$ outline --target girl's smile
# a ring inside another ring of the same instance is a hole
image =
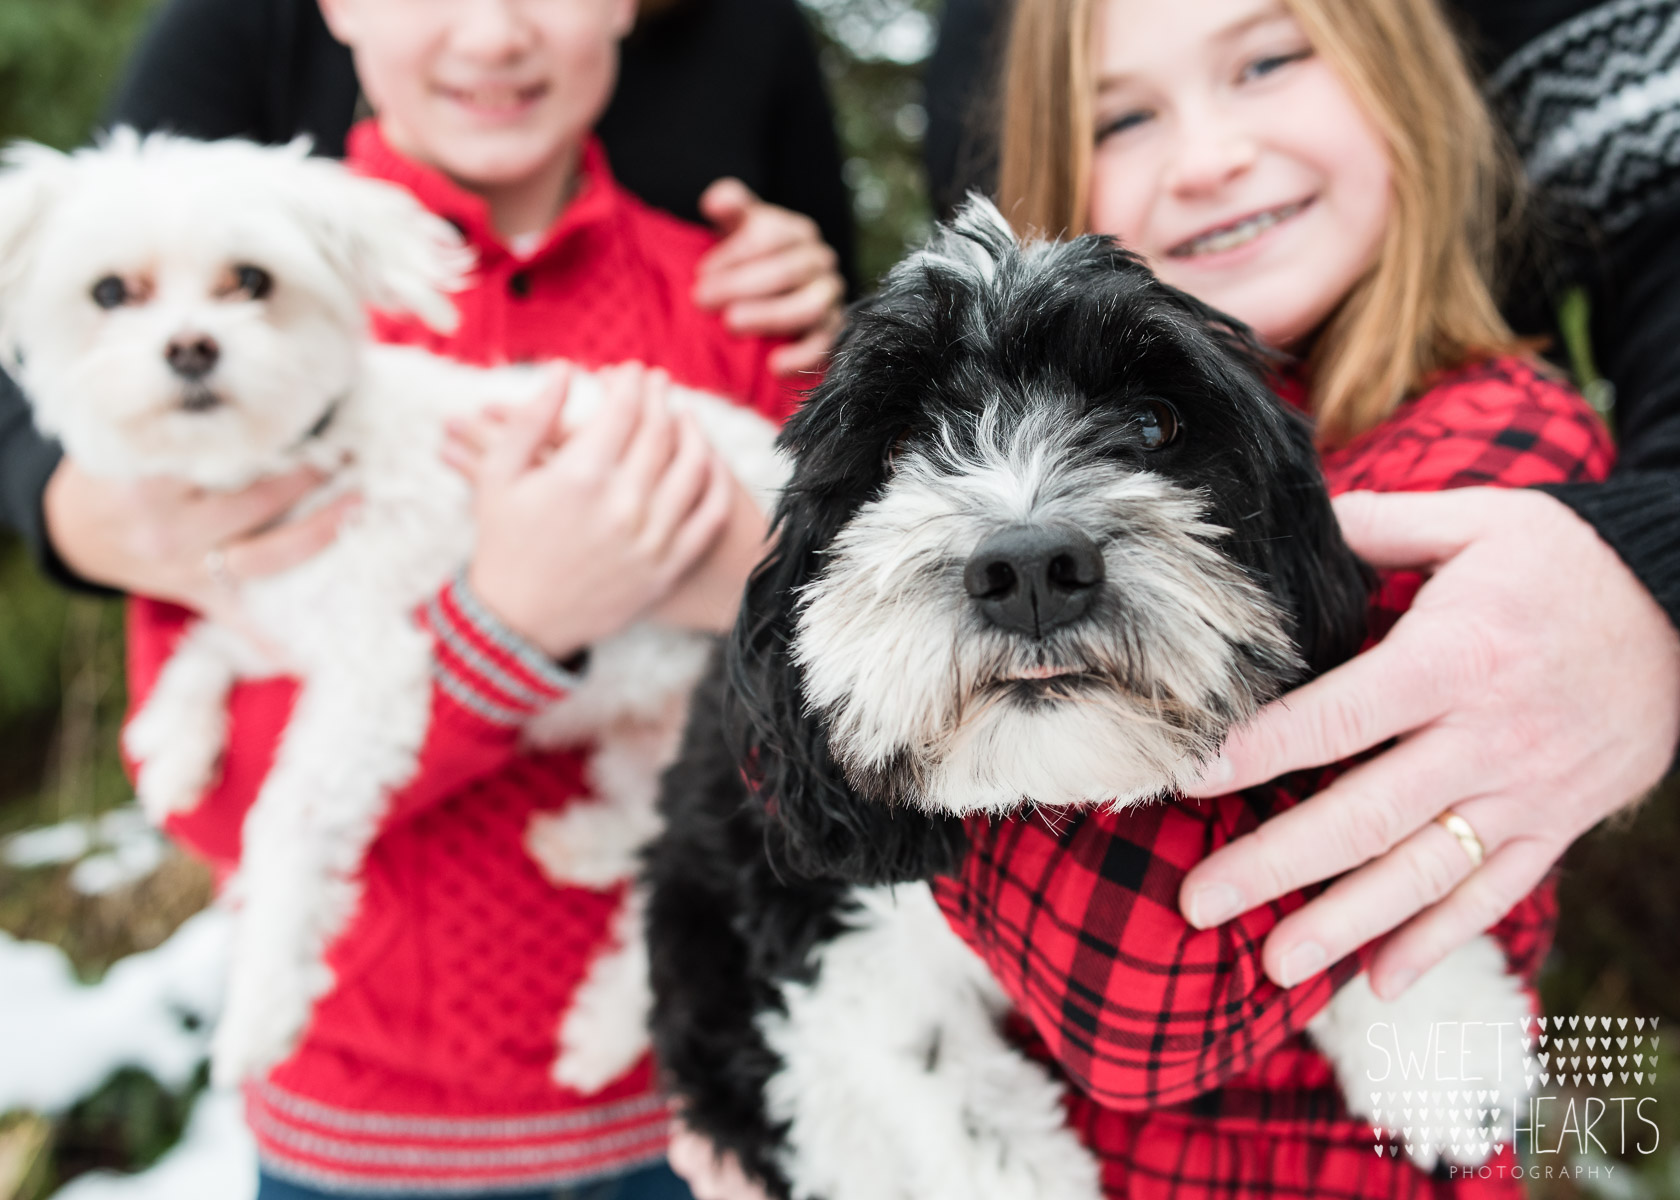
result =
[[[1230,266],[1238,252],[1266,243],[1268,235],[1306,212],[1314,202],[1314,196],[1255,212],[1204,231],[1172,247],[1167,253],[1168,257],[1195,261],[1196,266]]]

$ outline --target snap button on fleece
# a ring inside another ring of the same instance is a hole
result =
[[[508,284],[510,293],[516,298],[523,299],[530,295],[531,287],[531,281],[529,273],[524,270],[518,270],[510,276]]]

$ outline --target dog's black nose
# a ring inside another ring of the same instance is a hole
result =
[[[219,346],[212,337],[202,334],[187,334],[171,339],[166,348],[165,357],[170,367],[175,373],[188,380],[201,379],[212,371],[219,359]]]
[[[965,587],[984,617],[1002,629],[1038,637],[1074,622],[1087,612],[1104,578],[1104,560],[1096,543],[1082,531],[1066,526],[1020,525],[1003,529],[986,539],[968,560],[964,577]]]

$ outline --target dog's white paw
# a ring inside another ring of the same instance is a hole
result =
[[[159,825],[171,815],[195,808],[214,780],[227,737],[226,699],[233,682],[233,670],[222,645],[222,636],[213,626],[201,622],[188,631],[159,675],[145,703],[125,727],[122,736],[124,751],[138,766],[136,788],[140,804],[148,818]]]
[[[605,891],[634,877],[639,866],[638,853],[647,831],[616,806],[609,803],[579,801],[557,814],[544,813],[533,816],[526,829],[525,849],[551,882]]]
[[[129,758],[139,764],[136,782],[137,799],[148,819],[159,826],[170,816],[194,809],[214,781],[225,738],[225,721],[218,719],[180,720],[186,713],[168,711],[160,706],[147,706],[123,731],[123,747]]]
[[[261,1077],[291,1054],[309,1019],[313,1003],[306,992],[276,969],[267,969],[250,955],[245,963],[236,963],[229,982],[228,998],[213,1037],[211,1055],[213,1081],[220,1087],[234,1087],[247,1080]]]
[[[1331,1062],[1350,1112],[1405,1142],[1409,1159],[1426,1171],[1442,1159],[1463,1167],[1485,1163],[1498,1145],[1509,1144],[1515,1109],[1527,1095],[1520,1038],[1523,1021],[1533,1015],[1520,979],[1507,973],[1503,951],[1492,937],[1481,935],[1449,955],[1392,1002],[1377,998],[1363,974],[1343,987],[1307,1027],[1317,1047]]]
[[[612,927],[613,945],[595,959],[563,1018],[559,1032],[559,1052],[552,1074],[557,1083],[585,1094],[593,1094],[634,1067],[651,1047],[648,1024],[652,1001],[642,914],[645,901],[638,891],[628,893]]]

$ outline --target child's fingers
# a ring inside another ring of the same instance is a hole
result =
[[[593,414],[570,432],[563,452],[603,468],[619,462],[628,451],[645,417],[647,405],[643,396],[642,379],[645,369],[640,364],[626,363],[605,368],[597,373],[597,381],[602,390],[602,402]]]
[[[484,449],[473,476],[475,484],[482,486],[490,482],[511,480],[535,464],[551,436],[566,401],[569,377],[561,376],[529,403],[514,411],[499,429],[484,431]]]
[[[643,377],[639,398],[643,406],[641,422],[623,455],[619,481],[629,494],[641,499],[651,496],[667,471],[679,442],[679,426],[669,406],[669,379],[663,372],[649,371]]]
[[[768,336],[800,335],[837,317],[845,286],[839,276],[831,273],[819,276],[786,295],[743,299],[731,303],[724,311],[724,322],[732,332]]]
[[[672,536],[666,556],[667,586],[677,581],[709,553],[726,531],[733,513],[737,483],[725,464],[714,454],[708,454],[709,467],[705,491]]]
[[[779,250],[702,273],[698,277],[694,291],[695,303],[708,308],[718,308],[739,300],[776,297],[792,292],[818,279],[831,275],[838,279],[837,258],[833,250],[822,242],[797,242]]]
[[[698,207],[701,214],[721,235],[726,237],[737,229],[755,204],[760,203],[756,194],[739,179],[732,177],[722,177],[707,187],[699,198]]]
[[[655,556],[666,556],[677,533],[704,496],[710,484],[716,457],[691,414],[685,413],[673,418],[674,444],[668,465],[652,487],[642,528],[642,535]]]
[[[441,456],[446,466],[463,476],[473,487],[479,486],[485,450],[480,446],[452,436],[446,439],[441,451]]]
[[[801,244],[822,244],[821,232],[813,220],[803,215],[756,199],[736,227],[703,257],[697,268],[698,276],[704,277],[729,267]]]

